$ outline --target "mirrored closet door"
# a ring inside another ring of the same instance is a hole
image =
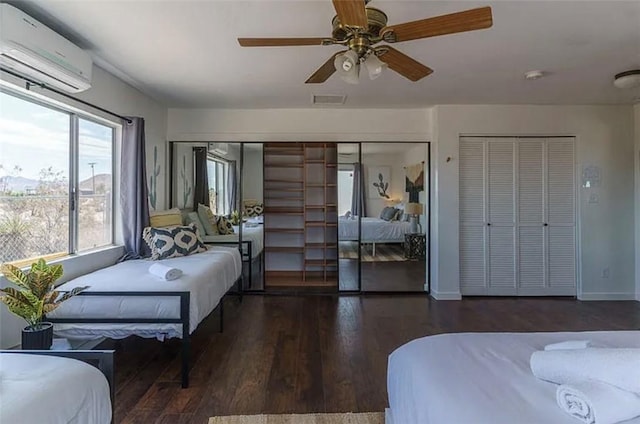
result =
[[[428,143],[361,143],[361,160],[364,190],[362,197],[360,216],[360,246],[361,290],[367,292],[424,292],[428,286],[428,254],[429,168]]]
[[[338,199],[337,203],[338,221],[338,233],[339,241],[338,246],[339,268],[339,290],[344,292],[355,291],[360,291],[360,251],[359,247],[360,233],[360,223],[359,219],[362,201],[363,186],[362,173],[360,161],[360,143],[339,143],[337,149],[338,153],[337,184]]]

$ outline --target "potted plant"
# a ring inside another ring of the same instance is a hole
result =
[[[0,288],[0,301],[7,305],[10,312],[27,321],[28,325],[22,331],[22,349],[48,350],[51,346],[53,339],[53,323],[42,321],[46,314],[52,312],[63,302],[89,287],[78,287],[68,292],[63,293],[55,290],[55,283],[63,274],[62,265],[48,265],[43,259],[39,260],[31,265],[30,271],[26,273],[15,266],[8,264],[3,264],[0,269],[7,279],[20,288],[18,289],[12,287]]]

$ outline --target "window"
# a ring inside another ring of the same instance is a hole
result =
[[[112,244],[113,238],[113,152],[115,128],[63,110],[49,107],[2,91],[0,97],[0,246],[0,262],[29,261],[37,257],[55,257]]]
[[[227,215],[231,213],[227,191],[227,182],[229,166],[227,162],[217,157],[209,155],[207,163],[207,169],[210,200],[210,207],[213,213],[217,215]]]

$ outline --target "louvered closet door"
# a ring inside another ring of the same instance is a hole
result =
[[[515,269],[515,162],[515,143],[513,139],[497,138],[499,139],[487,139],[487,210],[488,220],[487,224],[488,232],[488,295],[512,295],[517,293]]]
[[[547,227],[548,294],[565,295],[576,295],[576,271],[575,258],[576,254],[575,239],[575,183],[574,160],[574,147],[575,143],[573,138],[548,138],[547,143],[547,200],[547,215],[546,219]]]
[[[466,295],[482,295],[487,293],[486,274],[486,252],[485,185],[485,144],[483,139],[461,137],[460,142],[459,195],[460,226],[459,230],[460,278],[461,292]]]
[[[518,181],[517,185],[518,207],[518,249],[517,253],[518,263],[518,294],[544,294],[546,285],[545,256],[545,223],[544,189],[545,185],[544,174],[544,162],[546,141],[542,139],[524,139],[518,140]]]

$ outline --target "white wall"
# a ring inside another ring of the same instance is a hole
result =
[[[370,197],[372,178],[377,181],[376,175],[372,176],[370,173],[372,167],[387,166],[391,169],[391,179],[388,194],[391,200],[404,201],[406,194],[404,191],[404,162],[402,153],[388,153],[362,154],[362,160],[364,171],[366,206],[366,216],[373,217],[379,217],[381,212],[387,204],[387,200],[378,196],[374,197]],[[363,151],[367,146],[363,145]]]
[[[634,107],[635,141],[634,158],[635,162],[635,241],[635,255],[636,261],[635,265],[636,289],[636,300],[640,301],[640,104],[636,104]]]
[[[245,145],[244,149],[243,168],[243,198],[247,200],[258,200],[261,204],[263,201],[263,174],[264,170],[263,165],[263,152],[262,147],[258,148],[249,148]]]
[[[587,204],[588,190],[579,188],[578,196],[580,250],[579,273],[582,283],[580,299],[634,299],[634,247],[633,232],[628,230],[634,226],[633,201],[634,143],[633,108],[628,106],[436,106],[433,111],[433,135],[435,146],[433,165],[435,169],[437,193],[434,204],[434,245],[432,260],[434,297],[445,299],[460,298],[459,280],[458,221],[458,156],[460,135],[575,135],[577,146],[577,177],[584,163],[595,165],[602,169],[602,186],[599,191],[600,204]],[[604,268],[611,270],[609,278],[601,277]]]
[[[123,115],[140,116],[145,118],[145,125],[147,145],[147,180],[149,180],[154,161],[154,148],[157,148],[157,164],[160,168],[161,175],[158,177],[156,205],[158,209],[164,208],[165,196],[164,174],[166,129],[167,123],[167,108],[98,67],[94,66],[93,75],[93,87],[88,91],[78,94],[77,97]],[[122,255],[122,247],[114,247],[108,249],[84,254],[58,261],[63,264],[65,275],[63,281],[112,264]],[[25,326],[25,322],[11,315],[3,305],[0,309],[0,348],[6,348],[14,346],[20,343],[20,330]],[[34,88],[32,91],[60,102],[112,121],[117,119],[44,90]],[[19,88],[25,86],[21,81],[3,74],[3,80],[14,84]],[[0,285],[4,287],[7,283],[5,279],[0,276]]]
[[[254,110],[190,109],[169,109],[168,124],[168,139],[178,141],[365,141],[428,141],[430,137],[430,128],[429,115],[425,109],[276,109]]]

